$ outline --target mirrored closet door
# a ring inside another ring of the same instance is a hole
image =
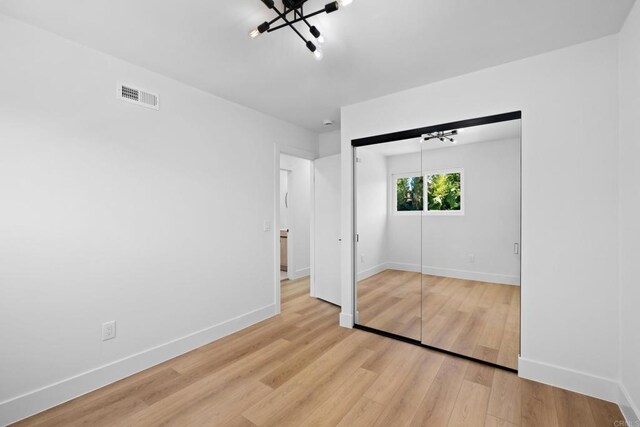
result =
[[[421,340],[422,308],[422,295],[420,262],[421,258],[421,229],[422,225],[420,213],[423,207],[423,183],[421,175],[421,143],[415,140],[358,147],[355,151],[356,210],[357,224],[356,273],[357,324],[415,340]],[[390,174],[389,164],[397,159],[404,162],[402,173],[397,175]]]
[[[380,142],[380,137],[371,138],[374,143],[354,146],[355,174],[354,203],[357,240],[355,244],[356,298],[356,323],[358,327],[408,340],[422,346],[441,350],[516,371],[520,345],[520,163],[520,113],[502,115],[401,132],[398,139],[388,134],[389,141]]]

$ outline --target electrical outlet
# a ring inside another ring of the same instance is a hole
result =
[[[469,257],[469,263],[475,263],[475,254],[470,254]]]
[[[104,341],[108,340],[113,339],[116,337],[116,322],[114,321],[110,321],[102,324],[102,340]]]

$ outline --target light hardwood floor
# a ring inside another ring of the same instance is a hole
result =
[[[386,270],[358,283],[358,308],[360,324],[411,338],[428,345],[516,369],[520,338],[520,287],[483,282],[424,275],[419,273],[394,270]]]
[[[307,279],[283,283],[282,314],[172,360],[23,421],[20,425],[163,426],[366,426],[612,426],[623,417],[615,404],[518,378],[515,374],[358,330],[350,330],[338,327],[338,307],[308,297],[309,285]]]

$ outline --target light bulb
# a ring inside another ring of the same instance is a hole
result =
[[[321,36],[317,37],[317,40],[319,44],[323,44],[325,43],[325,39],[323,35],[319,35]]]
[[[316,49],[313,53],[316,60],[322,60],[323,56],[323,54],[322,50],[318,49]]]
[[[249,35],[251,38],[255,38],[259,36],[260,34],[259,30],[258,29],[254,29],[249,32]]]
[[[352,3],[353,0],[338,0],[338,2],[341,7],[345,7]]]

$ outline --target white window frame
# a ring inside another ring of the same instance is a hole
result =
[[[423,214],[429,216],[464,216],[465,212],[465,177],[464,168],[451,168],[449,169],[441,169],[424,171],[424,189],[425,193],[424,198],[424,207]],[[460,197],[460,204],[461,202],[460,210],[438,211],[428,211],[428,176],[435,175],[452,174],[455,173],[460,173],[460,188],[461,192]]]
[[[403,216],[465,216],[465,177],[464,168],[450,168],[448,169],[442,169],[430,170],[422,172],[404,173],[390,174],[390,178],[391,210],[394,215]],[[460,187],[461,185],[461,209],[456,211],[428,211],[428,182],[427,177],[431,175],[451,174],[452,173],[459,173],[461,177]],[[397,211],[397,180],[401,178],[409,178],[423,176],[423,211]]]

